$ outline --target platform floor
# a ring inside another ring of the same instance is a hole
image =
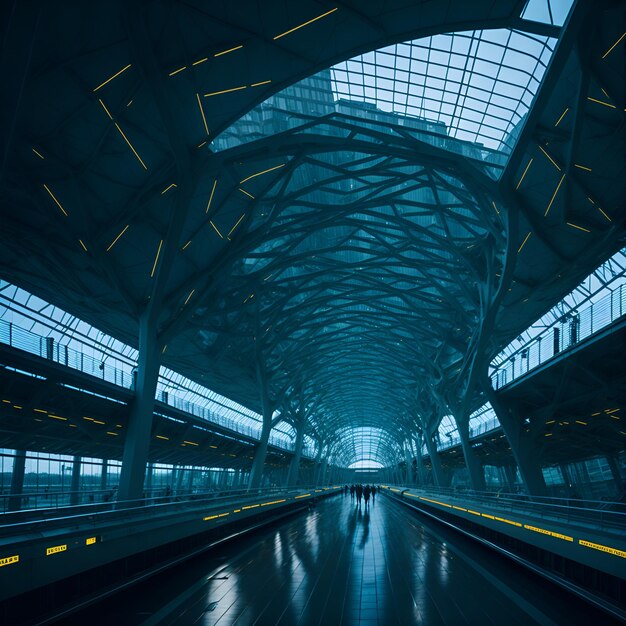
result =
[[[217,625],[221,626],[270,625],[370,626],[379,625],[506,625],[611,623],[554,587],[518,568],[505,559],[449,530],[424,521],[408,509],[379,494],[369,508],[357,507],[347,494],[321,502],[308,513],[296,515],[281,524],[259,532],[158,577],[104,606],[88,612],[67,623],[123,624]]]

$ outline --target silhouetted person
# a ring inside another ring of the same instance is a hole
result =
[[[361,484],[357,484],[355,488],[357,501],[357,504],[360,508],[361,504],[361,500],[363,496],[363,487]]]
[[[355,495],[355,488],[354,484],[351,484],[350,487],[349,491],[350,491],[351,500],[353,500]]]
[[[365,507],[368,507],[371,493],[371,489],[369,485],[365,485],[363,492],[365,503]]]
[[[372,502],[373,504],[375,500],[375,497],[377,490],[376,486],[372,486],[371,488],[371,492]]]

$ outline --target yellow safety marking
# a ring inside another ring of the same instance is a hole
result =
[[[50,547],[46,549],[46,556],[62,552],[67,550],[67,544],[62,544],[64,545],[61,545]]]
[[[551,531],[544,529],[524,524],[524,528],[535,532],[551,536],[555,538],[558,538],[566,541],[573,542],[573,537],[572,537]]]
[[[583,546],[591,548],[624,558],[626,558],[626,551],[621,550],[607,546],[590,542],[585,540],[579,540],[579,544]]]
[[[0,559],[0,567],[1,567],[19,562],[19,555],[12,555],[14,556],[5,557]]]

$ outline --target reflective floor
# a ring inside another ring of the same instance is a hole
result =
[[[306,514],[297,515],[278,526],[260,532],[158,578],[102,610],[91,611],[90,623],[204,625],[361,625],[390,624],[500,625],[609,623],[563,593],[485,549],[441,527],[426,527],[414,513],[380,495],[365,509],[344,495],[326,500]]]

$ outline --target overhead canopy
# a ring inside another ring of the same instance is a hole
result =
[[[481,404],[476,383],[495,354],[623,243],[624,54],[618,52],[623,29],[614,5],[575,3],[566,21],[567,7],[543,13],[541,2],[358,2],[329,5],[311,1],[295,3],[211,3],[56,6],[17,3],[8,32],[22,54],[4,62],[8,98],[4,123],[0,272],[5,279],[23,286],[131,345],[137,345],[137,321],[149,302],[156,302],[165,365],[259,412],[259,362],[275,400],[303,397],[311,432],[341,465],[367,460],[390,463],[417,429],[433,430],[450,405],[466,414]]]

